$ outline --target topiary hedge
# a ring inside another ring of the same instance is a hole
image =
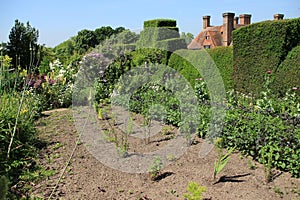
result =
[[[186,45],[180,37],[179,30],[177,26],[176,28],[176,21],[174,20],[162,19],[156,19],[158,20],[153,20],[145,21],[144,24],[144,30],[140,33],[140,37],[138,41],[137,42],[137,47],[138,49],[147,48],[162,48],[171,52],[172,52],[179,49],[186,49]]]
[[[176,25],[176,20],[170,19],[156,19],[152,20],[144,21],[144,28],[151,27],[176,27],[177,23]]]
[[[300,44],[300,18],[295,19],[274,21],[267,21],[246,26],[238,29],[233,32],[234,55],[233,76],[236,90],[246,93],[250,93],[257,95],[262,91],[265,82],[264,78],[267,70],[272,73],[277,83],[270,86],[274,89],[273,93],[279,95],[283,89],[288,89],[289,85],[285,85],[284,87],[276,87],[284,84],[284,80],[279,78],[283,72],[287,76],[300,76],[299,70],[296,75],[292,75],[294,71],[289,70],[291,66],[287,66],[288,60],[283,69],[281,64],[286,58],[288,54],[292,49]],[[299,84],[299,82],[294,84]]]

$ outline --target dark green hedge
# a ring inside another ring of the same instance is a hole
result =
[[[257,96],[264,88],[266,71],[271,70],[271,73],[278,82],[270,86],[274,89],[273,93],[279,95],[281,92],[282,87],[278,88],[275,86],[283,85],[284,83],[283,79],[278,78],[283,71],[281,63],[285,60],[288,54],[292,49],[300,44],[300,18],[295,19],[274,21],[267,21],[246,26],[236,30],[233,33],[234,55],[234,66],[233,68],[234,72],[233,77],[236,90],[246,93],[251,93]],[[288,69],[293,66],[285,66],[285,74],[289,76],[295,73]],[[300,76],[300,74],[298,73],[292,76]]]
[[[166,50],[172,52],[173,52],[179,49],[185,49],[187,48],[186,44],[185,39],[181,38],[171,38],[173,39],[168,39],[160,41],[157,42],[156,47],[160,49]]]
[[[151,27],[176,27],[176,20],[168,19],[154,19],[156,20],[152,20],[144,21],[144,28]]]
[[[178,71],[193,85],[194,85],[197,78],[203,77],[194,66],[194,65],[182,57],[185,57],[197,65],[200,66],[201,70],[205,70],[207,71],[202,71],[207,74],[206,76],[213,77],[215,75],[209,73],[205,68],[205,63],[207,63],[207,56],[209,56],[217,67],[221,76],[223,80],[225,89],[227,90],[231,89],[233,84],[232,81],[232,56],[233,58],[232,51],[232,47],[219,47],[214,49],[208,50],[207,53],[201,53],[201,50],[179,50],[172,54],[169,60],[168,66],[169,66]]]
[[[294,87],[298,88],[297,89],[296,92],[299,96],[300,94],[300,45],[291,50],[288,54],[285,60],[283,61],[279,67],[274,80],[273,86],[273,90],[277,89],[280,95],[284,95],[285,91]]]
[[[231,47],[217,47],[213,49],[208,49],[207,51],[210,55],[218,68],[223,80],[226,91],[227,90],[233,89],[233,82],[232,78],[233,72],[233,48]]]

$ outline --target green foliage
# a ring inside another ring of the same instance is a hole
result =
[[[159,175],[161,171],[163,165],[162,161],[160,157],[155,157],[153,161],[150,166],[149,170],[150,174],[152,180],[155,180]]]
[[[212,80],[215,75],[210,73],[205,73],[205,71],[210,69],[206,69],[208,65],[206,64],[210,62],[209,59],[211,59],[217,67],[224,84],[225,89],[228,90],[232,88],[232,47],[219,47],[214,49],[208,50],[208,54],[201,51],[195,50],[179,50],[172,54],[170,57],[168,65],[169,66],[176,70],[190,82],[190,84],[194,86],[198,78],[203,76],[204,73],[207,77],[206,79],[207,81],[210,77]],[[183,59],[184,56],[190,59],[193,63],[188,62],[187,60]],[[200,74],[199,71],[194,67],[200,67]]]
[[[179,31],[179,30],[176,26],[176,21],[174,20],[167,20],[160,19],[156,20],[152,20],[146,21],[144,23],[144,30],[140,33],[140,37],[137,43],[137,47],[138,49],[147,48],[158,48],[166,50],[172,52],[178,49],[184,49],[186,48],[186,44],[184,39],[180,38]]]
[[[186,44],[186,46],[191,43],[194,38],[194,37],[192,33],[187,33],[183,32],[180,34],[180,38],[184,39]]]
[[[6,196],[8,192],[8,179],[4,176],[0,176],[0,200],[5,200],[6,198]]]
[[[94,31],[84,29],[86,30],[83,30],[79,31],[75,39],[75,47],[79,53],[83,53],[87,52],[90,48],[95,47],[97,44],[97,39],[95,34]]]
[[[296,177],[300,177],[299,164],[300,133],[299,120],[300,113],[299,104],[299,96],[292,95],[288,92],[284,98],[276,100],[270,97],[266,96],[267,99],[263,100],[259,99],[255,101],[250,97],[245,97],[245,95],[238,94],[236,99],[232,101],[232,96],[228,96],[229,107],[225,118],[226,126],[225,126],[222,134],[223,144],[226,146],[237,147],[240,151],[253,157],[253,158],[262,162],[261,158],[269,158],[268,155],[272,158],[271,163],[267,166],[275,167],[285,171],[289,171]],[[264,106],[259,102],[267,102]],[[272,105],[268,103],[272,101]],[[265,147],[265,151],[261,149]]]
[[[15,20],[15,24],[13,28],[11,30],[9,36],[9,41],[7,47],[8,51],[8,55],[13,59],[12,64],[14,68],[20,67],[22,69],[30,69],[28,68],[32,66],[36,66],[39,64],[40,56],[40,47],[37,43],[39,35],[39,31],[33,27],[27,21],[26,25],[25,25],[17,20]]]
[[[232,78],[233,72],[233,48],[231,47],[215,47],[217,48],[209,49],[207,51],[211,57],[218,68],[219,71],[224,83],[225,90],[227,91],[231,89],[233,89],[233,82]]]
[[[166,50],[172,52],[173,52],[179,49],[186,49],[186,44],[184,39],[180,38],[171,38],[173,39],[168,39],[160,41],[157,42],[157,48]]]
[[[156,19],[152,20],[144,21],[144,28],[153,27],[176,27],[176,20],[168,19]]]
[[[35,141],[36,132],[33,121],[38,115],[37,111],[38,109],[35,105],[37,100],[29,95],[25,95],[23,101],[24,102],[20,101],[21,97],[19,93],[12,93],[8,94],[3,94],[0,99],[0,122],[1,120],[0,129],[0,176],[4,176],[8,177],[10,182],[9,187],[15,184],[19,181],[19,177],[24,170],[34,162],[34,158],[36,154]],[[7,184],[7,182],[1,177],[1,184]],[[14,130],[16,130],[14,137],[13,136]]]
[[[280,66],[279,66],[275,76],[272,88],[273,92],[275,90],[280,94],[278,95],[283,96],[285,91],[294,87],[298,88],[297,89],[296,92],[299,96],[300,94],[300,45],[294,47],[288,54],[283,62],[281,62]]]
[[[216,148],[217,146],[218,154],[218,159],[214,162],[214,166],[213,179],[216,180],[216,176],[222,171],[227,164],[230,159],[231,154],[232,154],[235,149],[235,147],[231,147],[227,152],[227,153],[224,154],[223,151],[219,145],[215,143]],[[218,139],[219,138],[215,139],[218,140]]]
[[[299,70],[294,71],[298,66],[293,66],[297,60],[291,62],[287,60],[284,64],[280,65],[287,57],[289,53],[294,47],[299,46],[300,37],[299,33],[300,27],[300,18],[295,19],[272,21],[268,21],[252,24],[238,29],[233,32],[234,54],[234,73],[233,77],[236,89],[241,92],[246,93],[252,93],[257,96],[263,90],[264,78],[265,72],[269,70],[273,73],[276,80],[276,84],[272,85],[273,91],[276,95],[282,94],[282,87],[286,91],[291,85],[295,86],[299,86],[299,79],[293,80],[288,78],[288,82],[284,81],[286,77],[300,77]],[[286,85],[283,83],[290,83]],[[278,89],[277,86],[281,86]]]
[[[199,200],[203,199],[203,195],[202,194],[207,191],[206,187],[205,186],[201,186],[199,185],[195,182],[191,181],[188,185],[187,189],[188,193],[184,194],[183,197],[189,200]]]

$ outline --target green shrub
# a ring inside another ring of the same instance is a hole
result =
[[[265,111],[261,110],[255,106],[255,110],[247,108],[241,109],[241,107],[230,108],[227,113],[225,121],[226,123],[222,135],[223,145],[232,147],[236,146],[240,151],[251,156],[258,161],[263,162],[260,158],[268,156],[265,154],[270,154],[272,148],[272,159],[271,166],[282,170],[289,171],[296,177],[300,177],[300,165],[299,167],[300,159],[299,155],[300,141],[299,125],[297,123],[298,118],[286,120],[278,116],[273,116]],[[263,152],[262,148],[267,148]]]
[[[266,71],[270,70],[274,75],[277,81],[276,85],[272,85],[274,94],[280,94],[282,87],[278,88],[275,86],[284,85],[285,82],[280,77],[280,73],[293,77],[300,77],[299,71],[296,72],[288,68],[295,69],[296,66],[288,66],[288,64],[295,64],[287,62],[284,64],[280,65],[286,58],[291,50],[300,44],[300,36],[299,32],[300,28],[300,18],[295,19],[274,21],[268,21],[257,23],[237,29],[233,33],[234,55],[233,78],[236,89],[244,93],[251,93],[257,96],[263,90],[264,78]],[[289,88],[289,85],[285,86]]]

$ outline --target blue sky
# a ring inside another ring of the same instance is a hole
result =
[[[176,19],[181,32],[191,32],[195,36],[202,30],[202,16],[207,15],[211,15],[211,25],[222,25],[222,13],[227,12],[233,12],[237,15],[242,14],[252,14],[252,22],[256,22],[273,19],[273,14],[278,13],[283,13],[286,18],[296,18],[300,17],[300,0],[294,0],[216,0],[212,1],[196,0],[112,0],[105,1],[101,0],[39,0],[1,0],[0,23],[0,42],[7,42],[9,33],[14,24],[15,19],[25,23],[29,21],[31,25],[40,31],[39,43],[52,47],[68,39],[82,29],[88,29],[93,30],[102,26],[110,26],[114,28],[121,26],[133,30],[137,30],[142,29],[143,21],[158,18],[165,18]]]

